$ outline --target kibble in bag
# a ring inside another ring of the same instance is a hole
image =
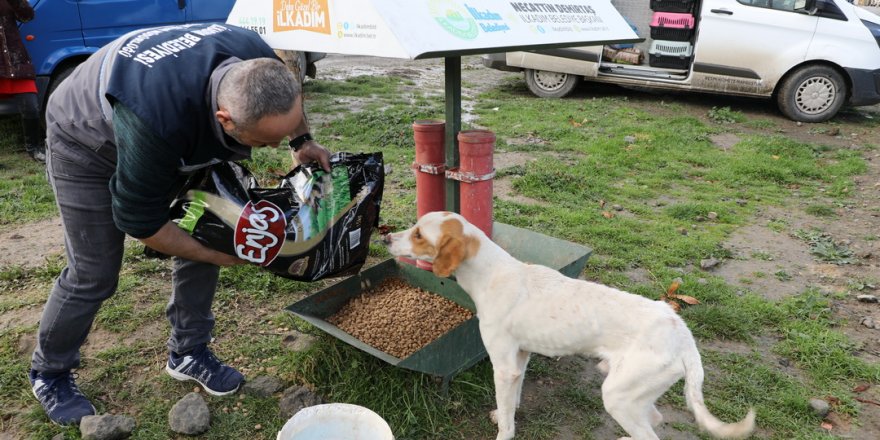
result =
[[[208,247],[241,258],[281,276],[302,281],[313,281],[330,277],[351,275],[357,272],[366,260],[370,235],[378,220],[384,182],[384,166],[381,153],[361,154],[337,153],[331,156],[331,173],[326,173],[313,163],[300,165],[284,177],[275,188],[260,188],[252,174],[244,167],[233,162],[223,162],[206,168],[191,176],[172,206],[172,221]]]

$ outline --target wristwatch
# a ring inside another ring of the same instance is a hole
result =
[[[294,138],[289,141],[289,146],[295,153],[301,149],[305,142],[310,141],[314,139],[310,133],[307,132],[303,134]]]

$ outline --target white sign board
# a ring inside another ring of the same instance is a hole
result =
[[[412,59],[557,47],[578,46],[618,42],[641,41],[608,0],[562,0],[530,1],[474,0],[238,0],[230,13],[227,23],[256,31],[275,49],[295,50]]]

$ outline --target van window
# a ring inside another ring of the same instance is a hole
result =
[[[803,9],[805,2],[804,0],[736,0],[740,3],[749,6],[751,6],[793,12],[798,9]]]
[[[817,0],[816,5],[817,13],[815,14],[821,17],[845,21],[849,21],[844,14],[834,2],[830,0]]]
[[[736,0],[740,3],[744,5],[771,9],[794,12],[803,10],[807,1],[803,0]],[[820,17],[833,19],[847,21],[846,17],[836,4],[831,0],[816,0],[816,15]]]

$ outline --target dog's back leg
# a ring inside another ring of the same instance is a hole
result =
[[[602,386],[603,400],[606,410],[630,436],[634,440],[659,440],[652,427],[662,422],[662,416],[657,410],[654,403],[665,391],[681,377],[681,373],[668,365],[656,365],[656,368],[651,366],[656,359],[641,359],[635,362],[640,356],[632,356],[631,362],[624,364],[611,362],[609,373]]]
[[[630,436],[631,440],[659,440],[659,438],[653,430],[651,423],[651,413],[654,409],[653,402],[639,401],[635,401],[629,400],[625,393],[618,393],[612,392],[606,393],[603,389],[603,401],[606,410],[615,420]]]
[[[651,416],[651,426],[656,428],[658,426],[663,422],[663,415],[657,410],[656,406],[652,404],[651,407],[652,411]]]

